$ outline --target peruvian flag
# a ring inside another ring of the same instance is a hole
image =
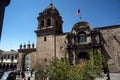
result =
[[[75,14],[77,17],[79,15],[80,11],[80,9],[78,9]]]

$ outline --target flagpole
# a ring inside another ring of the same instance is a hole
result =
[[[75,15],[78,16],[79,16],[80,21],[82,21],[82,17],[80,11],[80,9],[77,10]]]
[[[82,21],[82,16],[80,15],[79,19],[80,17],[80,21]]]
[[[80,21],[82,21],[81,11],[79,15]]]

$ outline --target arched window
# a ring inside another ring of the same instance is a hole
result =
[[[14,58],[13,54],[11,57],[12,61]]]
[[[47,21],[47,25],[50,26],[51,24],[51,19],[48,19]]]
[[[58,26],[58,20],[56,20],[55,23],[56,26]]]
[[[15,59],[17,59],[17,55],[15,55]]]
[[[81,32],[77,34],[78,44],[86,44],[87,43],[87,39],[86,34],[85,32]]]
[[[8,55],[8,60],[10,57],[10,55]]]
[[[13,68],[16,69],[17,67],[16,63],[15,65],[14,63]]]
[[[44,20],[42,20],[41,23],[41,27],[45,26],[44,25]]]
[[[6,55],[4,55],[4,59],[6,59]]]
[[[1,56],[1,59],[3,59],[3,56]]]
[[[13,64],[10,64],[10,68],[13,68]]]
[[[44,41],[47,41],[47,37],[44,37]]]

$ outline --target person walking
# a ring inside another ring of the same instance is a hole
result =
[[[30,76],[29,75],[28,80],[30,80]]]
[[[21,74],[22,80],[25,80],[25,74],[22,70]]]

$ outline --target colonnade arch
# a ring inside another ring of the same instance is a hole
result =
[[[1,64],[0,65],[0,70],[7,69],[17,69],[17,64],[9,64],[3,63]]]

